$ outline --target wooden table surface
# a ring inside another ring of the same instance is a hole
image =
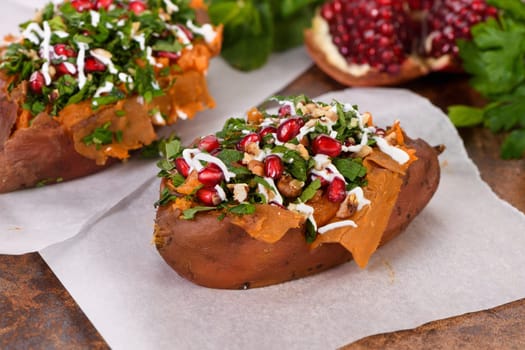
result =
[[[39,255],[35,253],[21,256],[0,256],[0,349],[84,348],[97,349],[109,348],[106,343]],[[453,348],[472,349],[486,348],[525,349],[525,298],[493,309],[429,323],[415,329],[368,337],[348,345],[345,349],[449,349]],[[499,196],[525,213],[525,160],[504,161],[499,158],[499,147],[503,137],[492,133],[482,128],[459,130],[469,155],[478,166],[482,177]],[[469,87],[466,77],[457,75],[435,74],[401,86],[429,98],[436,105],[445,110],[449,105],[459,103],[479,106],[482,101]],[[330,91],[344,88],[313,66],[279,93],[284,94],[304,93],[312,97]]]

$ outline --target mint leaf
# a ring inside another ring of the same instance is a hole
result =
[[[229,212],[236,215],[247,215],[252,214],[254,213],[256,208],[254,204],[248,203],[243,203],[229,208],[228,207],[228,212]]]
[[[197,206],[192,208],[184,210],[183,212],[183,216],[182,218],[186,220],[190,220],[194,219],[196,214],[202,212],[212,211],[218,209],[215,207],[209,207],[201,206]]]
[[[321,188],[321,182],[319,179],[315,179],[317,180],[312,181],[303,191],[299,198],[302,203],[305,203],[312,198],[313,198],[317,190]]]
[[[256,69],[264,65],[272,51],[273,43],[273,17],[272,12],[268,3],[264,1],[244,1],[240,2],[235,0],[215,0],[209,5],[208,13],[213,24],[217,24],[221,23],[224,24],[224,39],[221,54],[230,65],[240,70],[247,71]]]
[[[301,156],[298,152],[291,150],[287,150],[283,155],[282,159],[286,169],[288,173],[298,180],[305,182],[307,179],[308,162],[303,158]]]
[[[90,134],[84,137],[82,140],[87,146],[93,145],[93,144],[97,146],[97,150],[101,145],[111,144],[113,140],[113,132],[108,128],[111,126],[111,122],[107,122],[102,126],[97,128]]]
[[[353,182],[357,179],[362,177],[366,175],[367,171],[365,167],[361,164],[360,160],[355,159],[351,158],[338,158],[333,160],[334,164],[339,171],[349,182]]]
[[[167,160],[168,159],[173,159],[180,155],[182,151],[182,145],[180,140],[178,139],[171,139],[173,140],[168,140],[164,145],[163,153]]]
[[[238,162],[242,160],[243,158],[243,153],[240,151],[232,149],[224,149],[217,154],[216,157],[223,161],[226,165],[230,165],[232,163]]]
[[[520,0],[487,0],[487,4],[494,6],[504,11],[508,14],[524,21],[525,21],[525,6],[523,6],[523,2]]]
[[[509,131],[516,127],[525,128],[525,100],[521,98],[515,100],[502,103],[488,109],[485,113],[485,125],[494,132],[505,131]]]
[[[507,136],[502,145],[501,152],[501,157],[504,159],[519,159],[525,155],[525,128],[520,130],[516,130],[512,132]]]
[[[483,108],[479,108],[461,105],[454,105],[448,107],[448,115],[453,124],[457,127],[468,127],[477,125],[483,123],[483,116],[484,110]]]

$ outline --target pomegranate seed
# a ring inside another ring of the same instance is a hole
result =
[[[94,9],[94,4],[89,0],[72,0],[71,3],[71,5],[75,8],[77,12],[82,12],[92,10]]]
[[[146,4],[141,1],[131,1],[128,6],[128,9],[138,15],[145,11],[147,7]]]
[[[222,202],[222,201],[216,189],[212,187],[204,187],[200,189],[196,192],[196,196],[199,201],[203,204],[207,206],[215,206]]]
[[[270,155],[265,158],[264,163],[264,172],[266,176],[271,178],[273,179],[277,179],[281,177],[283,173],[284,169],[284,167],[282,161],[279,156],[275,155]]]
[[[65,62],[63,62],[55,66],[56,70],[59,75],[75,75],[76,73],[76,67],[74,66],[70,67],[74,70],[72,71],[70,70]]]
[[[259,131],[259,135],[262,140],[266,135],[269,135],[277,132],[277,128],[272,126],[268,126],[266,127],[265,127]]]
[[[342,202],[346,197],[346,185],[345,181],[341,178],[339,177],[335,177],[329,185],[328,184],[327,193],[329,201],[333,202],[338,203]]]
[[[250,143],[257,143],[257,144],[261,141],[261,137],[258,134],[254,133],[250,133],[242,138],[239,142],[237,146],[237,149],[241,151],[245,151],[246,146]]]
[[[177,52],[159,51],[158,51],[154,54],[158,57],[162,57],[167,58],[171,61],[175,62],[176,61],[181,57],[181,53]]]
[[[200,139],[198,143],[198,147],[201,151],[205,151],[210,153],[214,150],[219,148],[220,144],[218,138],[214,135],[209,135]]]
[[[106,70],[106,66],[101,62],[95,58],[93,57],[87,57],[85,61],[85,71],[89,73],[90,72],[102,72]]]
[[[279,108],[278,113],[279,117],[285,117],[291,115],[291,106],[289,105],[284,105]]]
[[[41,94],[43,88],[45,84],[45,79],[42,73],[38,71],[36,71],[31,74],[29,81],[29,84],[31,91],[37,94]]]
[[[188,40],[193,41],[194,37],[192,32],[184,25],[181,24],[177,24],[177,27],[185,34],[188,39]]]
[[[219,168],[215,166],[210,166],[212,165],[211,164],[215,165],[215,164],[211,163],[210,165],[205,167],[201,170],[199,171],[198,178],[199,182],[200,182],[204,185],[210,187],[214,187],[214,186],[219,184],[224,178],[224,174],[223,173]]]
[[[322,154],[327,155],[331,157],[335,157],[339,156],[342,150],[342,146],[339,141],[326,135],[319,135],[313,140],[312,145],[312,149],[314,154]]]
[[[179,157],[175,159],[175,165],[177,170],[180,174],[186,178],[189,174],[190,167],[183,157]]]
[[[301,128],[304,124],[304,121],[300,118],[291,118],[281,123],[277,130],[277,139],[282,142],[286,142],[290,140],[299,134]]]
[[[95,3],[95,8],[98,9],[103,9],[107,10],[110,6],[111,5],[113,4],[113,0],[97,0]]]
[[[54,50],[57,55],[69,57],[76,57],[76,52],[70,47],[65,44],[57,44],[55,45],[54,46]]]
[[[377,128],[375,132],[376,135],[381,137],[385,136],[386,132],[383,128]]]

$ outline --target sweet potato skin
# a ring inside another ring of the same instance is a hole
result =
[[[198,214],[194,220],[180,220],[180,210],[174,210],[169,206],[162,206],[157,212],[155,235],[156,246],[163,259],[181,276],[199,285],[212,288],[227,289],[242,289],[267,286],[315,274],[346,262],[352,259],[351,253],[337,243],[325,244],[311,250],[304,238],[304,227],[289,230],[283,238],[276,243],[270,244],[254,239],[242,229],[231,223],[227,217],[219,221],[216,213],[211,212]],[[406,143],[408,147],[416,149],[417,160],[408,169],[395,206],[382,239],[381,245],[398,236],[427,204],[435,192],[439,183],[440,173],[437,151],[423,140],[412,140],[407,138]]]
[[[99,166],[92,160],[84,157],[76,152],[71,138],[63,127],[47,115],[42,114],[37,116],[29,128],[17,130],[11,138],[7,140],[0,151],[0,193],[10,192],[18,189],[34,187],[40,184],[50,184],[82,177],[99,171],[113,163],[109,162],[104,166]]]

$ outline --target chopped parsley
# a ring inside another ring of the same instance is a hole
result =
[[[83,138],[83,142],[87,145],[96,145],[97,149],[104,145],[111,144],[114,140],[121,141],[122,133],[121,131],[114,132],[110,130],[111,122],[106,122],[103,126],[96,128],[92,133],[88,135]]]
[[[196,148],[182,146],[179,140],[174,140],[164,145],[162,159],[158,162],[159,176],[170,182],[173,192],[163,193],[160,204],[167,204],[172,200],[183,197],[193,202],[193,207],[183,211],[183,219],[192,219],[200,212],[214,210],[221,212],[219,217],[223,218],[226,214],[237,215],[253,214],[256,204],[274,204],[286,208],[307,205],[319,191],[326,191],[329,182],[336,176],[344,179],[347,191],[366,184],[367,171],[362,162],[352,151],[346,149],[336,156],[328,157],[326,161],[316,157],[311,144],[320,134],[331,135],[334,141],[343,144],[349,137],[354,145],[363,142],[363,146],[371,144],[365,140],[372,140],[376,129],[367,125],[355,106],[347,105],[335,101],[331,104],[315,102],[303,95],[293,97],[273,97],[272,101],[278,101],[284,108],[275,113],[260,111],[263,118],[260,125],[241,118],[231,118],[226,121],[222,129],[215,134],[218,144],[215,149],[203,150]],[[277,129],[286,118],[296,119],[298,123],[305,122],[302,140],[292,136],[285,141],[272,131],[265,137],[259,137],[255,149],[249,150],[244,142],[244,138],[260,132],[268,126]],[[203,184],[198,181],[191,195],[182,195],[176,191],[177,186],[186,185],[186,177],[192,172],[200,173],[207,168],[215,169],[220,168],[222,173],[227,169],[229,178],[219,178],[214,182]],[[268,175],[265,163],[269,156],[280,159],[271,166],[283,167],[272,175]],[[310,243],[316,236],[315,223],[309,219],[307,225],[307,239]],[[208,197],[212,193],[221,198],[219,205],[198,195],[201,189],[206,189]],[[188,169],[184,176],[180,169],[181,164],[186,164]],[[312,108],[316,110],[315,117],[311,112]],[[367,139],[363,139],[363,134],[368,134]],[[327,115],[318,112],[325,111]]]
[[[145,9],[141,12],[129,11],[130,1],[116,0],[105,8],[81,9],[73,1],[46,5],[34,19],[20,25],[21,39],[9,45],[0,58],[0,69],[13,78],[9,86],[9,92],[25,81],[29,83],[28,95],[23,107],[34,116],[44,111],[55,117],[66,106],[91,99],[93,109],[116,102],[132,95],[140,95],[147,103],[163,93],[156,76],[167,76],[176,63],[170,61],[171,67],[164,67],[161,72],[156,72],[157,65],[156,60],[165,53],[178,54],[197,37],[202,37],[202,32],[194,28],[201,28],[194,24],[195,13],[187,0],[144,0]],[[103,144],[110,136],[106,133],[102,139],[98,137],[89,138],[88,142]],[[102,89],[106,84],[111,84],[112,89]],[[183,35],[187,40],[182,40]]]

